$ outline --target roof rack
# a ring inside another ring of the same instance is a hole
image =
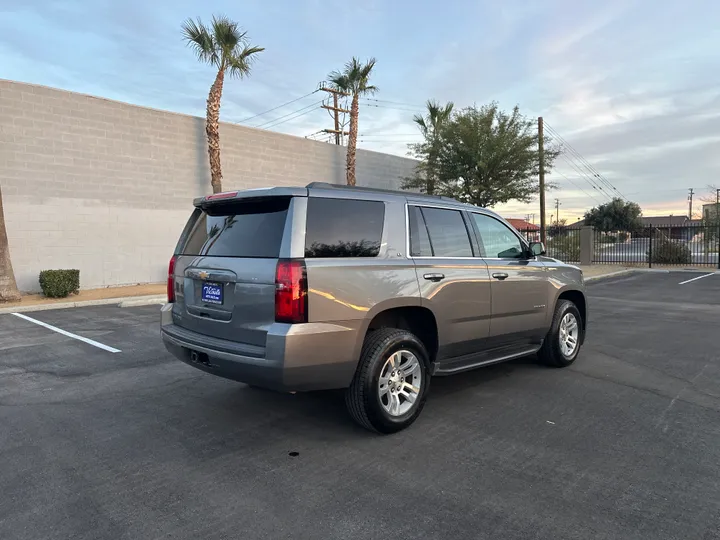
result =
[[[416,198],[429,198],[437,200],[437,199],[455,202],[460,202],[455,199],[450,197],[436,195],[432,195],[410,191],[406,191],[385,189],[360,186],[352,186],[341,184],[334,184],[326,182],[312,182],[304,186],[308,189],[343,189],[369,192],[384,193]]]

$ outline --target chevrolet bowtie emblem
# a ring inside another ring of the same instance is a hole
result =
[[[198,275],[200,278],[201,279],[206,279],[209,277],[209,273],[204,271],[200,271],[198,274]]]

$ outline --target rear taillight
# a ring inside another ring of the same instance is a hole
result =
[[[276,266],[275,317],[276,322],[291,323],[307,323],[307,285],[306,268],[304,262],[296,260],[280,260]]]
[[[167,294],[168,302],[171,303],[175,301],[174,280],[175,264],[176,266],[177,256],[173,256],[170,260],[168,268],[167,289]]]

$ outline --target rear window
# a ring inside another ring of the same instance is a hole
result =
[[[359,201],[347,199],[315,198],[311,196],[308,200],[306,234],[305,258],[375,257],[379,254],[383,229],[385,206],[383,202],[375,201]]]
[[[190,231],[180,254],[194,256],[265,258],[277,258],[279,255],[290,198],[277,197],[266,200],[249,200],[238,202],[216,204],[208,206],[200,215]]]
[[[423,207],[421,211],[426,224],[433,256],[438,257],[472,257],[473,253],[468,232],[461,214],[459,211],[454,210]]]

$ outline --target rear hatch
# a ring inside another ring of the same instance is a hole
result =
[[[173,309],[174,323],[182,328],[216,338],[264,347],[269,326],[275,322],[275,284],[276,270],[292,196],[246,197],[221,196],[216,199],[201,201],[191,217],[176,251],[174,275],[175,303]]]

